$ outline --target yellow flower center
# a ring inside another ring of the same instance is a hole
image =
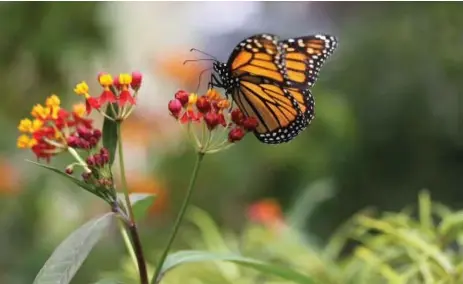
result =
[[[51,109],[49,107],[45,107],[39,104],[37,104],[32,108],[31,115],[36,118],[42,119],[46,119],[50,114],[51,113]]]
[[[32,133],[40,129],[43,125],[43,121],[36,119],[32,121],[32,125],[30,131]]]
[[[191,93],[189,97],[189,99],[188,104],[191,105],[197,104],[196,103],[198,98],[197,94],[193,93]]]
[[[73,106],[73,112],[79,117],[84,117],[84,116],[86,112],[86,108],[85,104],[81,103],[79,104],[77,104]]]
[[[55,107],[52,107],[51,110],[51,115],[52,119],[58,119],[58,115],[60,108],[59,106]]]
[[[105,75],[101,75],[99,79],[99,83],[103,86],[108,86],[112,85],[113,81],[113,79],[111,75],[109,74],[103,74]]]
[[[22,119],[19,124],[18,129],[21,133],[22,132],[26,133],[31,131],[32,126],[32,122],[31,120],[26,118],[27,119]]]
[[[218,100],[222,97],[221,96],[215,89],[209,89],[206,94],[207,97],[212,100]]]
[[[217,104],[217,106],[221,109],[229,108],[230,106],[230,102],[228,100],[224,99],[220,100]]]
[[[80,82],[82,83],[77,84],[75,88],[74,87],[74,92],[78,95],[82,95],[86,97],[86,99],[89,95],[88,94],[89,88],[86,82],[84,81]]]
[[[33,139],[35,138],[30,138],[29,136],[22,134],[24,135],[19,136],[17,142],[17,147],[21,149],[30,148],[36,145],[37,144],[37,140]]]
[[[54,95],[52,95],[46,99],[46,101],[45,105],[49,107],[59,107],[60,105],[60,101],[59,97],[53,94]]]
[[[119,83],[122,85],[129,85],[132,81],[132,76],[130,74],[126,74],[127,73],[123,74],[120,74],[119,77]]]

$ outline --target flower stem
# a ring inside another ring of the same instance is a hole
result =
[[[122,221],[120,221],[119,224],[120,232],[122,236],[126,247],[129,253],[131,258],[134,263],[134,265],[138,267],[138,263],[137,258],[134,251],[131,241],[126,229],[125,228],[125,223]]]
[[[156,284],[160,282],[161,278],[161,273],[162,267],[165,261],[169,251],[177,234],[179,228],[191,198],[193,190],[197,177],[199,171],[200,165],[205,153],[201,152],[198,152],[197,160],[196,161],[187,191],[180,209],[174,224],[173,230],[171,234],[167,244],[163,252],[157,265],[156,271],[151,283]]]
[[[132,206],[130,202],[127,180],[126,181],[125,170],[122,139],[121,130],[121,121],[118,121],[117,124],[118,146],[118,151],[120,172],[122,184],[124,191],[124,195],[128,211],[129,219],[127,223],[127,229],[131,237],[134,251],[136,257],[140,279],[140,284],[149,284],[149,283],[145,260],[142,247],[137,228],[134,218]]]

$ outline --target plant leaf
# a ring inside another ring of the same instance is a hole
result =
[[[98,281],[93,284],[122,284],[124,283],[117,280],[113,279],[102,279]]]
[[[292,269],[285,267],[272,264],[246,257],[230,254],[220,254],[203,251],[180,251],[168,256],[163,266],[159,277],[155,283],[159,283],[163,276],[170,270],[181,264],[206,261],[227,261],[235,263],[244,267],[252,268],[267,275],[277,276],[283,279],[291,281],[294,283],[305,284],[312,284],[316,282],[309,276],[300,273]]]
[[[26,160],[26,161],[41,167],[52,171],[70,180],[77,185],[82,188],[90,192],[99,196],[96,192],[97,192],[96,187],[90,184],[88,184],[70,175],[69,175],[62,171],[56,168],[46,165],[35,162],[30,160]]]
[[[113,163],[115,158],[115,154],[117,146],[118,139],[117,126],[117,122],[114,121],[105,117],[103,124],[102,133],[102,137],[103,145],[109,152],[109,156],[110,162],[109,160],[110,167]],[[110,117],[114,117],[112,109],[118,112],[118,105],[115,103],[107,106],[105,114]]]
[[[153,204],[157,196],[152,194],[133,193],[129,195],[130,201],[133,207],[132,207],[135,220],[139,220],[143,218],[146,214],[151,205]]]
[[[139,193],[133,193],[129,194],[130,203],[131,203],[134,216],[135,220],[139,220],[145,216],[149,208],[154,202],[157,196],[157,195],[153,194]],[[118,193],[117,195],[119,200],[123,203],[124,206],[126,206],[125,197],[123,193]]]
[[[103,233],[110,225],[114,215],[114,213],[110,212],[89,221],[75,231],[62,242],[56,249],[39,272],[34,281],[33,284],[66,284],[70,283],[72,279],[94,246],[101,237]]]

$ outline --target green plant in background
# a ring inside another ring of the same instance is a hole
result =
[[[250,220],[239,235],[220,228],[206,212],[196,207],[190,208],[187,219],[194,227],[186,232],[185,238],[193,251],[181,251],[171,255],[166,262],[167,272],[164,283],[168,284],[183,283],[235,283],[239,284],[258,283],[323,283],[327,284],[398,283],[402,284],[427,283],[461,283],[463,276],[461,250],[462,240],[463,212],[452,210],[437,202],[431,202],[428,191],[420,192],[417,210],[412,210],[412,206],[396,213],[386,212],[375,218],[373,210],[365,210],[356,214],[340,227],[327,241],[326,246],[310,240],[314,237],[303,233],[291,220],[308,218],[317,203],[326,200],[332,193],[324,194],[319,190],[327,187],[317,187],[305,193],[306,197],[321,197],[318,201],[306,204],[310,210],[296,217],[294,212],[285,218],[279,215],[278,205],[272,202],[264,201],[252,206],[249,214]],[[134,273],[124,265],[123,273],[109,275],[130,281],[134,279]],[[243,258],[234,259],[232,255],[238,251],[249,256],[247,265],[242,265]],[[251,259],[260,259],[268,263],[264,268]],[[355,245],[349,252],[345,249],[355,240]],[[186,265],[179,266],[175,259],[182,259],[181,263]],[[257,270],[246,269],[246,266],[258,267]],[[304,202],[298,202],[297,207]],[[266,269],[273,269],[271,273]]]

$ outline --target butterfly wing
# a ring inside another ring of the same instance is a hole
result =
[[[308,88],[303,90],[294,88],[286,88],[286,89],[294,100],[298,103],[298,108],[300,109],[301,113],[303,113],[309,125],[311,122],[315,117],[315,101],[313,96]]]
[[[259,77],[273,83],[283,84],[285,79],[284,58],[282,55],[282,45],[278,40],[277,36],[269,34],[260,34],[249,37],[238,44],[233,51],[227,63],[227,66],[232,79],[240,78],[240,80],[245,76],[250,76]]]
[[[290,141],[302,131],[313,120],[315,103],[309,87],[313,85],[323,62],[334,50],[336,43],[336,39],[318,35],[295,39],[291,39],[279,42],[277,37],[273,35],[263,34],[253,36],[244,40],[236,46],[226,65],[226,70],[219,70],[219,75],[222,75],[222,81],[228,80],[228,93],[232,94],[233,100],[247,117],[252,116],[258,119],[259,124],[254,133],[261,142],[272,144],[277,144]]]
[[[269,144],[277,144],[290,141],[302,131],[307,126],[308,122],[307,118],[301,111],[298,101],[291,96],[288,90],[280,86],[273,84],[264,82],[260,79],[254,77],[241,82],[240,88],[237,88],[233,94],[233,99],[244,114],[249,117],[250,116],[256,117],[259,123],[254,133],[260,141]]]
[[[327,58],[333,53],[337,46],[337,41],[335,37],[327,35],[318,34],[309,36],[285,40],[281,42],[283,50],[287,77],[285,82],[287,86],[300,89],[305,89],[313,86],[317,79],[320,69]]]

